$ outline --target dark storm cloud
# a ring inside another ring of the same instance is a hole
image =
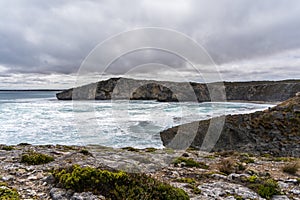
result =
[[[0,65],[5,66],[8,73],[41,73],[45,74],[58,73],[66,74],[75,73],[86,56],[100,42],[117,33],[139,27],[152,26],[173,29],[184,33],[205,47],[218,65],[225,65],[242,60],[255,59],[294,50],[300,48],[300,0],[270,0],[258,1],[246,0],[242,1],[238,0],[205,1],[191,0],[134,0],[125,2],[120,0],[85,1],[77,0],[70,1],[66,0],[43,1],[33,0],[11,0],[0,2]],[[115,63],[112,73],[122,73],[133,65],[154,60],[178,68],[182,67],[184,62],[169,55],[153,53],[138,53],[134,56],[127,56]],[[228,66],[224,73],[233,73]],[[265,71],[272,70],[273,66],[269,65]],[[292,62],[292,58],[288,58],[287,65]],[[255,74],[256,69],[252,69]]]

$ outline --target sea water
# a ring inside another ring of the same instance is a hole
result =
[[[159,148],[163,147],[159,133],[168,128],[185,123],[209,118],[226,114],[232,114],[249,113],[265,109],[274,105],[264,104],[225,102],[208,103],[182,102],[130,101],[125,100],[113,101],[58,101],[55,97],[55,92],[27,91],[6,91],[0,93],[0,144],[7,144],[9,145],[21,143],[40,144],[54,144],[77,145],[97,144],[112,147],[125,147],[130,146],[138,148],[154,147]]]

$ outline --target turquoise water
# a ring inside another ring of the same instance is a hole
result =
[[[152,101],[69,101],[58,101],[55,97],[55,92],[0,92],[0,144],[17,144],[23,142],[34,144],[56,144],[77,145],[96,144],[114,147],[120,147],[131,146],[140,148],[151,147],[162,148],[162,143],[158,132],[176,125],[226,114],[248,113],[268,108],[273,105],[264,104],[242,103],[195,103],[191,102],[179,103],[163,103]]]

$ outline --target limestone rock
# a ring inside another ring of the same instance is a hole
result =
[[[110,79],[93,83],[79,87],[66,90],[56,94],[57,98],[60,100],[106,100],[115,99],[148,100],[155,100],[164,102],[181,101],[195,101],[202,102],[211,100],[210,93],[212,91],[225,91],[227,100],[261,101],[266,101],[273,102],[285,100],[294,96],[296,92],[300,91],[300,80],[274,81],[239,82],[211,83],[207,84],[191,82],[174,82],[145,80],[138,80],[123,78],[112,78]],[[222,96],[222,93],[216,93]]]
[[[300,107],[300,97],[294,97],[274,107],[267,110],[248,114],[230,115],[226,116],[225,122],[221,134],[213,148],[213,151],[230,150],[235,150],[243,152],[247,152],[261,154],[267,153],[276,156],[287,156],[300,157],[300,116],[297,109]],[[210,124],[211,120],[206,120],[190,123],[198,127],[196,136],[192,139],[191,147],[200,149]],[[164,145],[168,146],[176,135],[180,128],[182,134],[186,133],[186,139],[192,130],[188,129],[183,129],[188,125],[184,124],[179,126],[174,127],[161,132],[160,134]]]

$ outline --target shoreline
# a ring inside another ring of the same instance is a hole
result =
[[[189,148],[185,151],[179,151],[168,149],[159,149],[137,150],[133,148],[121,149],[117,149],[98,146],[85,147],[57,145],[16,145],[12,146],[0,145],[0,160],[1,182],[6,184],[6,188],[15,189],[19,194],[21,199],[72,199],[79,199],[85,197],[88,199],[105,199],[104,195],[87,192],[78,192],[66,189],[56,184],[55,180],[52,174],[54,169],[67,168],[76,164],[82,167],[91,167],[95,169],[103,169],[111,171],[120,170],[130,173],[144,174],[157,180],[172,185],[173,187],[182,189],[187,193],[190,199],[206,199],[210,196],[212,198],[223,198],[222,193],[227,193],[227,196],[238,197],[246,199],[256,199],[261,198],[260,194],[255,191],[247,181],[254,177],[260,180],[272,180],[276,182],[281,192],[286,193],[282,197],[299,198],[300,185],[298,181],[299,173],[293,175],[282,172],[282,168],[292,162],[299,162],[299,158],[287,157],[281,157],[277,158],[269,155],[257,156],[247,153],[242,153],[230,151],[211,153],[203,152]],[[44,154],[53,157],[54,160],[46,164],[32,165],[20,162],[23,155],[31,152],[35,152]],[[222,172],[222,163],[228,160],[232,160],[232,166],[227,173]]]
[[[276,102],[272,101],[255,101],[239,100],[227,100],[227,102],[238,103],[248,103],[263,104],[267,104],[274,105],[274,106],[279,104],[283,102],[281,101],[274,101]]]

